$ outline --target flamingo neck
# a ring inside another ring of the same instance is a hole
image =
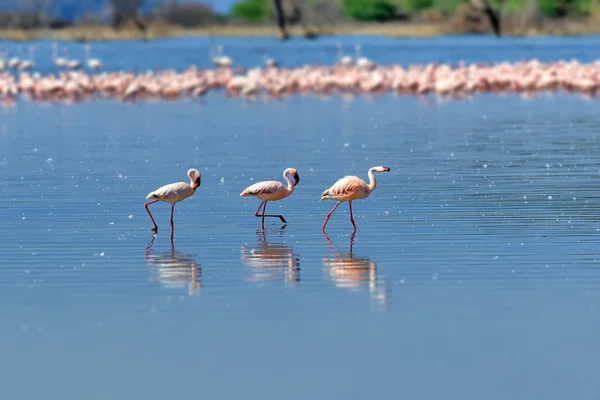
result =
[[[374,168],[372,168],[368,170],[369,182],[368,188],[369,186],[369,191],[372,192],[376,187],[376,180],[374,174],[373,175]]]
[[[286,174],[284,172],[284,178],[287,182],[288,183],[287,190],[290,195],[294,190],[294,183],[292,179]]]

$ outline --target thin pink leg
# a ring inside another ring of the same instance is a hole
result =
[[[258,208],[255,213],[256,218],[257,217],[261,217],[261,213],[260,215],[259,212],[262,207],[265,203],[264,201],[262,202],[261,202]]]
[[[174,213],[174,204],[172,204],[172,208],[170,221],[172,230],[172,234],[174,231],[174,223],[173,219]]]
[[[338,202],[337,203],[333,208],[327,215],[323,226],[322,228],[322,232],[325,233],[325,228],[332,214],[341,203],[341,202],[342,201]]]
[[[259,206],[255,213],[255,216],[258,217],[262,217],[262,228],[264,231],[264,209],[262,213],[263,214],[259,214],[260,211],[263,206],[267,207],[266,206],[266,202],[264,200]]]
[[[263,213],[262,218],[263,216],[263,223],[264,221],[264,217],[275,217],[280,218],[280,219],[283,223],[287,223],[285,219],[282,215],[277,215],[265,214],[266,210],[267,201],[266,203],[265,201],[265,205],[263,209]]]
[[[354,228],[353,234],[356,233],[357,228],[356,227],[355,222],[353,218],[352,203],[353,202],[349,201],[350,215],[350,219],[352,224]]]
[[[148,207],[151,204],[158,202],[160,200],[155,200],[149,202],[144,205],[152,221],[154,226],[153,226],[152,230],[157,231],[158,229],[158,227]]]

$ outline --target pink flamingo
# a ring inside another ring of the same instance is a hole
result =
[[[240,196],[245,197],[253,196],[258,198],[262,201],[255,214],[256,217],[262,217],[262,226],[264,230],[264,217],[278,217],[284,223],[288,223],[282,215],[267,215],[265,214],[267,202],[280,200],[285,198],[292,194],[294,187],[298,184],[300,179],[297,170],[293,168],[287,168],[282,175],[288,184],[286,188],[281,182],[275,181],[265,181],[256,183],[248,187],[243,191],[241,192]],[[294,178],[294,182],[287,176],[290,175]],[[258,214],[262,206],[263,208],[262,214]]]
[[[148,207],[151,204],[161,201],[170,203],[172,207],[170,220],[172,229],[174,229],[173,221],[174,207],[176,203],[185,199],[193,195],[201,183],[201,174],[195,169],[190,169],[187,174],[190,179],[190,184],[183,182],[174,183],[165,185],[147,195],[146,199],[154,198],[155,200],[149,202],[144,205],[154,225],[152,230],[157,231],[158,227]]]
[[[325,234],[325,228],[332,214],[343,201],[348,201],[350,210],[350,220],[354,228],[353,234],[357,229],[353,218],[352,205],[352,200],[367,198],[376,186],[376,181],[373,172],[389,172],[390,168],[383,166],[377,166],[369,169],[368,174],[370,182],[368,184],[363,180],[355,176],[346,176],[340,179],[332,186],[321,194],[321,200],[336,200],[337,204],[333,208],[327,215],[322,230]]]

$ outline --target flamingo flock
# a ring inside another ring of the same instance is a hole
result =
[[[338,202],[326,217],[322,230],[326,235],[325,228],[332,214],[341,203],[348,200],[350,209],[350,220],[354,228],[353,235],[357,229],[353,218],[352,207],[352,200],[367,198],[376,187],[376,180],[373,172],[389,172],[391,168],[384,166],[377,166],[369,169],[368,173],[369,179],[369,184],[355,176],[347,176],[339,180],[331,187],[322,193],[321,200],[331,199]],[[262,200],[254,216],[262,218],[262,228],[264,231],[264,223],[265,217],[277,217],[285,224],[288,223],[282,215],[269,215],[265,214],[267,202],[281,200],[291,195],[300,180],[298,172],[295,168],[288,168],[284,170],[283,176],[287,183],[287,187],[278,181],[266,181],[258,182],[248,187],[241,192],[240,197],[256,197]],[[171,228],[174,233],[174,226],[173,217],[175,204],[193,195],[201,183],[201,174],[195,169],[191,169],[187,172],[191,183],[182,182],[165,185],[147,195],[146,199],[153,199],[144,205],[153,223],[152,230],[156,232],[158,228],[153,216],[148,207],[151,204],[161,201],[171,204]],[[260,212],[262,207],[262,215]]]
[[[562,61],[546,63],[535,60],[512,63],[482,64],[435,64],[403,66],[399,65],[378,65],[364,57],[340,56],[340,61],[334,65],[307,65],[295,68],[284,68],[265,54],[265,67],[245,69],[233,66],[231,59],[218,52],[213,58],[216,68],[200,70],[193,66],[181,72],[172,69],[137,73],[133,72],[95,72],[103,66],[99,59],[88,58],[89,73],[78,67],[79,61],[56,56],[53,63],[63,65],[68,69],[55,74],[43,75],[28,70],[34,64],[24,64],[26,68],[13,72],[0,72],[0,99],[2,104],[12,104],[20,97],[35,101],[74,103],[95,98],[112,99],[121,101],[170,100],[201,97],[212,91],[218,91],[230,97],[255,98],[259,96],[278,98],[293,95],[315,95],[326,96],[335,94],[374,95],[390,93],[421,96],[432,94],[448,97],[459,98],[478,93],[515,93],[528,94],[559,91],[579,93],[595,97],[600,91],[600,61],[586,64],[575,61]],[[10,59],[3,64],[24,62]]]

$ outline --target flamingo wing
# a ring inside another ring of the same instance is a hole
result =
[[[281,191],[285,191],[285,186],[281,182],[275,181],[262,181],[254,184],[246,188],[240,195],[245,197],[248,196],[255,196],[257,197],[274,195]]]
[[[361,198],[361,194],[368,193],[368,185],[361,179],[355,176],[347,176],[340,179],[327,190],[322,193],[322,197],[327,198],[336,199],[357,198]]]
[[[175,201],[179,201],[188,196],[188,192],[193,191],[190,186],[190,185],[184,182],[179,182],[165,185],[154,191],[148,194],[147,199],[153,198],[168,202]]]

